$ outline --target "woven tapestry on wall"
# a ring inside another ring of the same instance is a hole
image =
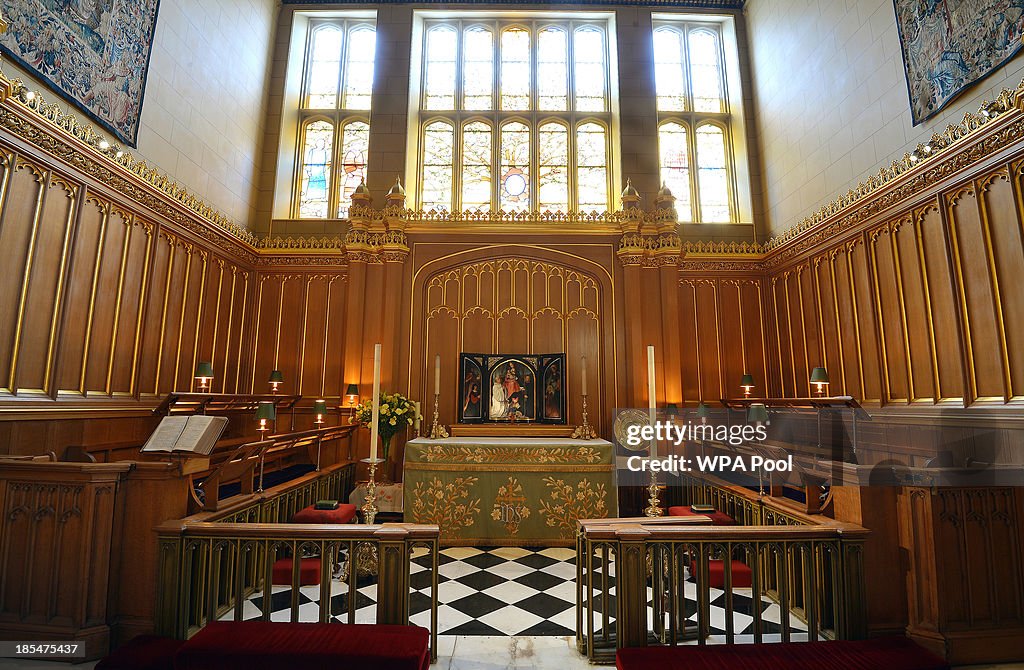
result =
[[[999,67],[1021,48],[1021,37],[1024,26],[1024,0],[894,0],[914,123],[919,124],[938,112],[962,91]]]
[[[33,74],[45,80],[56,91],[123,142],[135,147],[158,8],[159,0],[0,0],[0,8],[9,25],[8,31],[0,36],[0,50]]]

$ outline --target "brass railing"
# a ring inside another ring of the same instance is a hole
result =
[[[432,656],[436,659],[437,637],[438,527],[434,525],[399,524],[359,525],[201,522],[185,523],[178,521],[157,528],[159,570],[156,633],[186,639],[210,621],[256,619],[269,621],[274,607],[273,571],[275,562],[285,559],[290,567],[289,621],[300,621],[300,571],[302,558],[320,558],[318,622],[326,623],[338,618],[347,623],[362,623],[357,620],[357,597],[360,577],[376,580],[377,593],[374,623],[408,625],[411,564],[413,549],[425,549],[432,571],[430,630]],[[345,585],[347,607],[332,612],[334,591],[336,575]]]
[[[863,543],[868,531],[857,526],[833,522],[810,526],[710,526],[706,517],[580,521],[577,545],[577,646],[593,663],[613,662],[616,648],[653,645],[706,644],[711,633],[711,600],[725,612],[720,622],[726,643],[769,641],[761,605],[769,601],[778,605],[779,623],[773,625],[770,637],[783,641],[862,638],[867,634],[863,573]],[[752,583],[740,614],[751,617],[749,634],[736,630],[737,599],[731,560],[743,561],[751,570]],[[713,599],[709,575],[711,561],[723,561],[723,583]],[[691,615],[687,607],[687,591],[691,594]]]

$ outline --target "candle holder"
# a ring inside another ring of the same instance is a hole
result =
[[[644,515],[649,518],[656,518],[663,516],[663,511],[660,505],[660,491],[658,483],[657,474],[651,470],[650,483],[648,487],[648,506],[644,511]]]
[[[577,426],[570,438],[587,440],[596,439],[597,435],[588,422],[588,406],[587,402],[588,394],[582,394],[582,424]]]
[[[439,439],[448,438],[449,434],[445,427],[439,423],[439,393],[435,393],[435,399],[433,421],[430,431],[430,439]]]
[[[369,466],[369,479],[366,484],[366,494],[362,508],[366,524],[372,525],[379,510],[376,504],[377,498],[376,471],[377,466],[376,461],[371,460]]]

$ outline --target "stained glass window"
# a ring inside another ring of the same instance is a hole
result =
[[[689,154],[688,133],[686,127],[674,122],[665,122],[659,128],[659,139],[661,174],[661,178],[676,198],[676,209],[681,220],[688,220],[692,219],[690,196]]]
[[[463,108],[467,110],[492,110],[493,78],[493,61],[494,49],[492,32],[485,27],[473,26],[464,31],[464,43],[465,61],[463,69]]]
[[[701,219],[705,222],[728,222],[730,218],[728,179],[726,167],[726,149],[723,129],[708,123],[697,128],[696,134],[697,162]]]
[[[541,111],[563,111],[568,109],[568,44],[566,31],[562,28],[549,26],[540,30],[538,37],[538,106]]]
[[[528,110],[530,106],[531,74],[531,40],[529,31],[519,27],[512,27],[504,30],[501,36],[501,77],[500,81],[501,97],[501,109],[506,110]]]
[[[488,124],[478,121],[466,124],[463,129],[461,189],[461,208],[465,210],[475,210],[486,211],[490,210],[492,179],[491,175],[492,137],[492,129]]]
[[[607,205],[607,148],[604,128],[596,123],[585,123],[577,128],[577,194],[579,211],[586,212],[605,209]]]
[[[610,162],[607,132],[613,121],[609,103],[610,70],[608,24],[594,19],[531,17],[527,12],[509,18],[480,14],[474,17],[425,18],[419,101],[421,130],[416,150],[422,158],[417,189],[417,207],[427,210],[436,207],[459,211],[569,211],[584,207],[605,212],[609,206]]]
[[[665,19],[654,29],[655,76],[659,122],[660,163],[662,179],[676,198],[676,207],[681,221],[720,223],[734,221],[733,185],[733,158],[729,136],[731,124],[728,106],[726,72],[722,55],[722,32],[719,24],[708,22],[669,21]]]
[[[602,32],[591,25],[576,29],[574,36],[574,47],[575,101],[576,109],[580,111],[603,111],[605,107],[605,83],[606,69],[604,60],[605,54]]]
[[[569,211],[569,132],[565,125],[555,122],[549,122],[539,127],[539,142],[538,207],[539,211]]]
[[[346,217],[350,206],[350,196],[361,180],[365,179],[369,136],[367,112],[371,106],[376,46],[376,33],[372,20],[336,18],[311,22],[304,67],[305,78],[300,99],[298,134],[300,161],[296,174],[295,198],[292,203],[292,217],[309,218]]]
[[[452,125],[442,121],[437,121],[425,126],[424,137],[422,195],[423,208],[427,210],[452,210],[453,179],[453,161],[454,129]]]
[[[500,164],[500,205],[502,210],[508,211],[530,210],[530,130],[524,123],[510,122],[501,127]]]
[[[433,110],[450,110],[455,108],[456,61],[457,49],[457,31],[449,26],[442,25],[431,28],[427,34],[426,93],[426,108]]]
[[[299,201],[300,217],[326,217],[328,213],[329,195],[331,180],[334,126],[329,122],[324,120],[317,120],[306,125],[304,130],[303,155]]]

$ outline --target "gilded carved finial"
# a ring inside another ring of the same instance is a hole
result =
[[[405,190],[401,183],[400,176],[396,176],[396,180],[394,184],[389,191],[387,195],[390,196],[405,196],[406,194]]]
[[[632,186],[630,178],[627,178],[626,185],[621,194],[622,198],[639,198],[639,192]]]

